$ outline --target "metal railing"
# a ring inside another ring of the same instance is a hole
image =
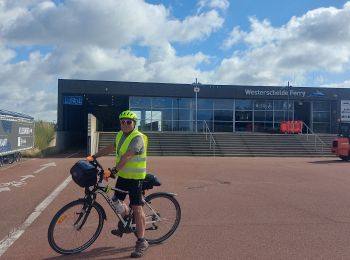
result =
[[[205,137],[207,141],[208,139],[208,135],[209,137],[209,146],[210,150],[214,151],[213,152],[214,158],[216,154],[216,142],[212,133],[211,132],[209,127],[208,126],[206,121],[204,119],[203,121],[203,132],[205,133]]]
[[[305,122],[303,122],[303,125],[306,129],[306,138],[309,142],[309,137],[310,135],[313,136],[314,140],[314,149],[316,152],[319,151],[323,152],[324,150],[324,146],[328,147],[329,145],[326,144],[317,134],[312,131],[310,127],[305,124]],[[320,145],[321,149],[322,150],[318,150],[318,144]],[[304,134],[303,131],[302,134]]]

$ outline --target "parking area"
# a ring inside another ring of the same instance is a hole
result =
[[[148,169],[161,179],[163,185],[153,191],[167,191],[177,193],[182,209],[182,220],[176,233],[161,245],[152,246],[143,259],[319,259],[350,259],[350,242],[348,238],[350,233],[350,164],[335,158],[288,158],[176,157],[149,157]],[[49,248],[46,237],[47,227],[54,213],[66,203],[83,195],[81,190],[72,181],[65,189],[43,212],[15,243],[2,255],[3,259],[60,259],[61,257]],[[111,211],[107,209],[107,221],[100,237],[91,247],[81,254],[67,259],[127,259],[134,244],[134,238],[131,234],[120,239],[109,234],[116,221]],[[58,167],[66,172],[77,158],[70,158],[56,162]],[[57,169],[51,173],[57,175],[62,174],[61,178],[52,178],[58,185],[68,176]],[[107,168],[113,164],[113,157],[105,157],[100,160]],[[31,192],[35,193],[37,188],[34,184]]]

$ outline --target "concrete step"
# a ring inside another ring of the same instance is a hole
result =
[[[315,151],[315,137],[311,135],[307,136],[305,135],[271,134],[239,133],[214,133],[213,137],[216,143],[215,148],[215,155],[218,156],[332,156],[331,151],[331,142],[335,139],[335,135],[320,135],[319,137],[323,142],[323,151]],[[149,140],[148,155],[171,155],[178,156],[182,155],[197,156],[209,156],[214,154],[214,150],[209,147],[213,147],[213,143],[209,144],[209,136],[202,133],[199,133],[157,132],[146,133]],[[99,145],[100,148],[114,141],[116,133],[101,133]],[[320,149],[322,147],[318,142],[316,148]]]

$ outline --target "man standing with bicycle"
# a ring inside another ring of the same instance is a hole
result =
[[[106,174],[105,178],[118,176],[116,184],[116,188],[127,191],[129,192],[130,205],[134,213],[136,228],[137,239],[135,249],[131,254],[132,258],[142,257],[149,245],[147,241],[144,239],[145,229],[145,215],[143,210],[142,191],[142,185],[146,175],[147,146],[148,142],[147,136],[135,129],[136,123],[138,119],[136,114],[129,110],[125,110],[119,116],[121,129],[117,134],[115,144],[111,144],[102,149],[92,156],[87,157],[88,160],[93,160],[98,157],[109,154],[116,151],[116,164],[112,171],[112,175]],[[129,207],[124,202],[126,195],[127,194],[116,191],[113,200],[119,199],[123,204],[124,210],[124,214],[127,215],[129,211]],[[112,230],[112,234],[116,235],[118,234],[118,230]]]

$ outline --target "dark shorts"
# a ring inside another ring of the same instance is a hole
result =
[[[116,185],[115,187],[119,189],[124,190],[129,192],[129,195],[130,205],[143,205],[142,198],[142,188],[143,180],[126,179],[118,176],[117,180]],[[120,200],[124,201],[126,197],[127,194],[120,192],[116,191],[115,196]]]

